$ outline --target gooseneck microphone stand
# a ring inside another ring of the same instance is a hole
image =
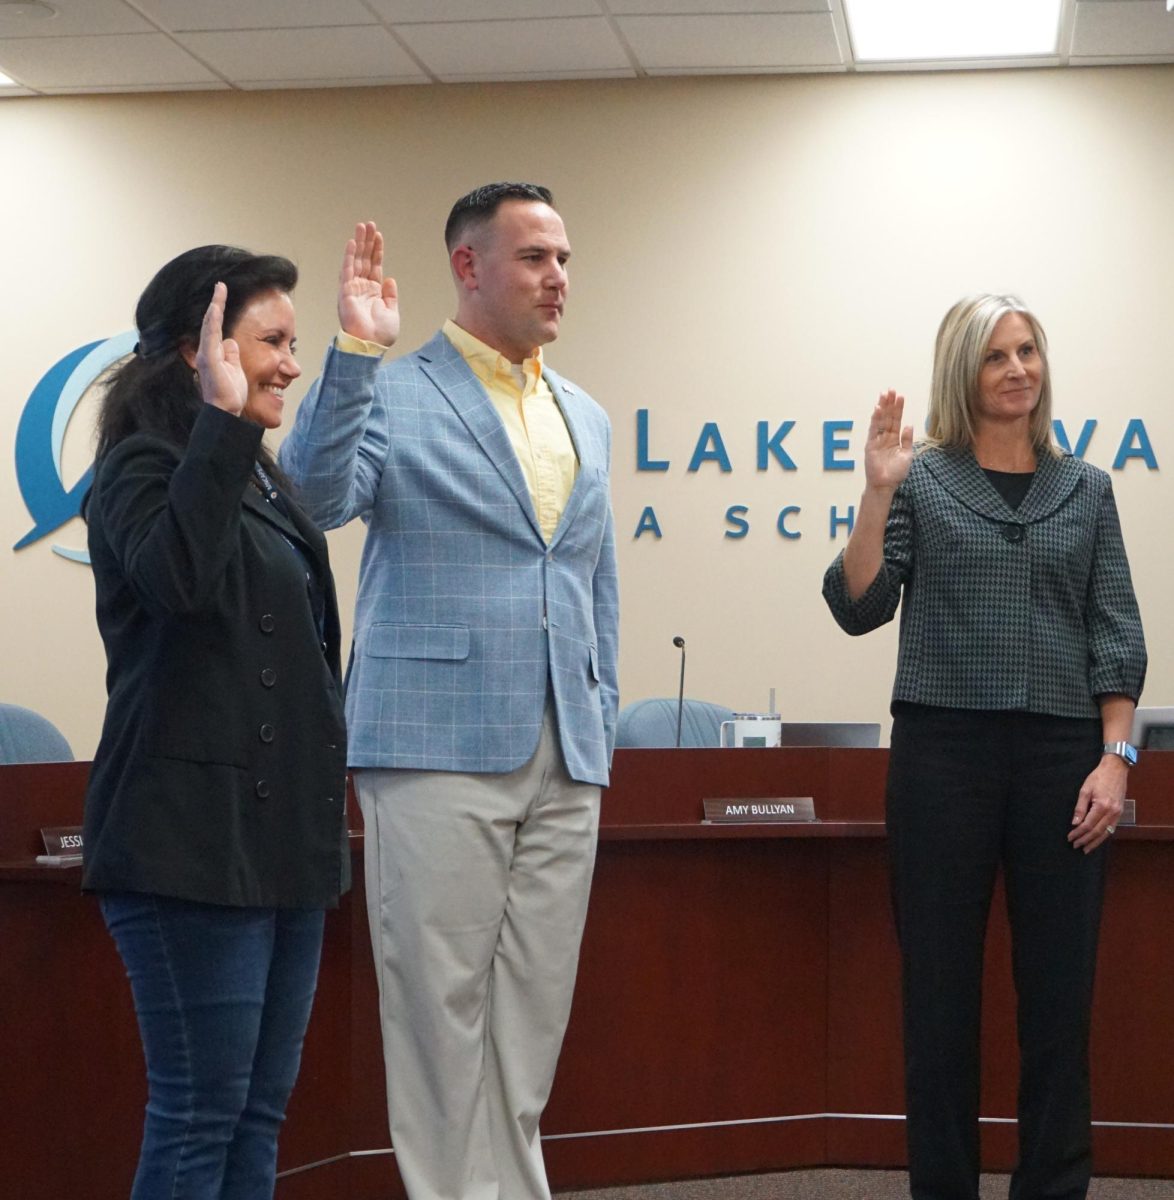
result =
[[[681,744],[685,674],[686,659],[685,640],[680,635],[672,637],[673,645],[679,648],[681,652],[681,663],[676,732],[676,748],[680,748]]]

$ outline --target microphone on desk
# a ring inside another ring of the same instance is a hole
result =
[[[674,646],[679,648],[681,652],[681,663],[676,732],[676,748],[680,748],[681,744],[685,671],[686,654],[684,638],[678,635],[673,637],[672,642]]]

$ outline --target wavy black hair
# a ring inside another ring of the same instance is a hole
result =
[[[223,334],[230,337],[243,309],[260,294],[270,291],[291,292],[297,283],[297,267],[285,257],[253,254],[245,250],[225,245],[209,245],[188,250],[161,267],[143,292],[134,311],[139,338],[135,354],[113,371],[101,404],[97,425],[96,459],[100,460],[121,441],[138,432],[150,433],[184,447],[204,402],[192,370],[181,351],[198,347],[202,322],[217,281],[227,284]],[[268,452],[262,449],[260,458],[268,468],[274,465]]]

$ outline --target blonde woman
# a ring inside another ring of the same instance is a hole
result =
[[[1120,817],[1133,750],[1127,741],[1146,666],[1144,641],[1108,474],[1059,450],[1052,439],[1050,382],[1044,335],[1037,318],[1012,296],[984,295],[963,299],[948,312],[937,335],[927,440],[915,448],[899,394],[884,393],[873,411],[865,452],[865,489],[852,537],[825,575],[824,595],[839,625],[855,636],[901,615],[886,814],[896,921],[902,956],[910,1187],[913,1200],[978,1200],[979,1021],[984,938],[994,879],[1003,866],[1011,927],[1020,1052],[1019,1161],[1011,1180],[1011,1200],[1085,1198],[1091,1171],[1088,1045],[1092,990],[1108,841]]]

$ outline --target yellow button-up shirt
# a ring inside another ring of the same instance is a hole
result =
[[[549,542],[553,536],[573,489],[578,467],[577,456],[565,419],[542,373],[542,348],[518,366],[448,319],[441,330],[465,360],[485,389],[502,419],[526,481],[543,536]]]
[[[577,475],[578,459],[564,416],[542,374],[542,347],[518,366],[449,319],[441,329],[484,387],[502,420],[525,478],[542,534],[548,543],[552,538],[570,496]],[[355,338],[341,330],[335,340],[339,349],[350,353],[382,354],[387,347]]]

